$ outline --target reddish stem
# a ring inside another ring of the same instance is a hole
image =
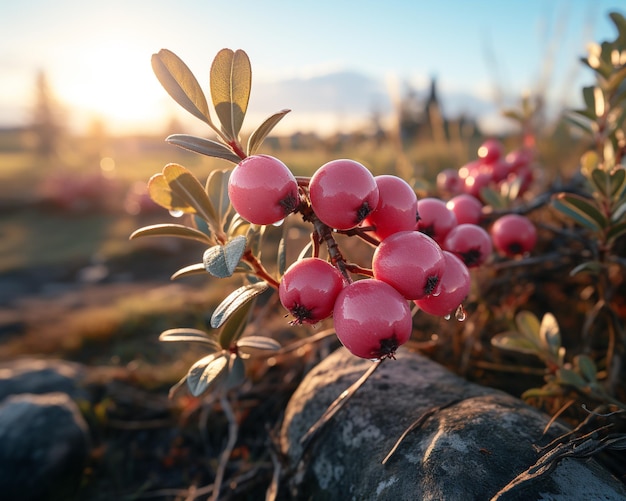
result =
[[[245,152],[243,151],[241,147],[237,141],[232,141],[228,143],[228,144],[236,155],[240,157],[243,161],[247,156]]]
[[[253,269],[256,276],[262,279],[275,289],[279,289],[279,282],[267,272],[263,265],[253,253],[250,249],[247,249],[242,257],[242,260],[248,263]]]

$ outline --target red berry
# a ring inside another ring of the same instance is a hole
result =
[[[520,255],[531,251],[534,247],[537,238],[536,229],[533,223],[525,216],[514,214],[508,214],[497,219],[491,227],[490,232],[494,246],[499,252],[507,256],[511,256]]]
[[[458,224],[478,224],[482,216],[482,211],[483,205],[477,198],[467,194],[460,194],[449,200],[446,205],[456,216]]]
[[[488,139],[477,149],[478,157],[482,159],[485,163],[492,163],[501,158],[504,152],[504,148],[502,143],[496,139]]]
[[[450,230],[457,225],[457,220],[455,214],[447,207],[445,202],[437,198],[429,197],[418,200],[418,211],[419,219],[417,225],[417,229],[434,239],[436,242],[441,243]]]
[[[414,301],[420,308],[427,313],[439,316],[445,316],[455,311],[462,302],[468,295],[470,288],[470,274],[466,265],[457,257],[448,251],[444,251],[445,269],[441,280],[440,293],[437,295],[433,295]]]
[[[363,226],[375,226],[374,235],[381,240],[396,232],[414,229],[417,217],[417,197],[412,187],[402,178],[392,175],[381,175],[374,178],[378,187],[379,195],[379,200],[375,210],[368,215],[363,222]]]
[[[468,268],[475,267],[484,263],[491,254],[493,249],[490,235],[480,226],[473,224],[460,224],[450,231],[443,244],[444,250],[450,251],[462,260]]]
[[[437,174],[436,182],[438,190],[446,194],[455,195],[461,193],[463,184],[457,169],[448,168],[441,171]]]
[[[380,243],[374,253],[372,260],[372,266],[374,277],[391,285],[407,299],[419,299],[434,293],[438,291],[439,283],[445,267],[442,251],[438,244],[430,237],[418,231],[405,231],[391,235]]]
[[[406,300],[392,287],[384,282],[373,279],[362,279],[347,286],[339,293],[334,309],[334,325],[337,336],[342,343],[350,352],[359,357],[369,359],[393,358],[398,347],[409,340],[412,330],[412,318],[410,309]]]
[[[264,225],[279,222],[296,209],[298,202],[298,188],[296,179],[286,165],[276,158],[266,155],[254,155],[243,159],[233,170],[228,181],[228,195],[235,210],[245,219],[254,224]]]
[[[343,277],[339,270],[326,261],[318,258],[304,258],[292,264],[285,272],[280,282],[279,289],[279,297],[282,304],[294,317],[293,324],[314,324],[330,316],[337,296],[344,286]]]
[[[311,178],[309,185],[310,200],[314,211],[319,219],[325,224],[335,229],[346,230],[356,227],[376,208],[379,200],[379,194],[376,182],[370,171],[361,164],[355,161],[346,159],[340,159],[328,162],[318,169]]]

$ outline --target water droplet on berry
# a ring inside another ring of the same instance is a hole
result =
[[[272,225],[276,227],[280,227],[284,222],[284,218],[280,220],[272,224]]]
[[[448,314],[444,316],[445,321],[446,320],[450,320],[451,318],[451,314]]]
[[[184,214],[185,213],[181,210],[170,210],[169,213],[172,217],[178,218],[183,216]]]
[[[455,317],[457,321],[462,322],[465,320],[467,315],[465,310],[462,304],[457,307],[455,314]]]

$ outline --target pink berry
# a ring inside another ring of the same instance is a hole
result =
[[[461,193],[463,184],[457,169],[448,168],[441,171],[437,174],[436,182],[438,190],[444,194],[455,195]]]
[[[417,218],[417,197],[412,187],[402,178],[392,175],[381,175],[374,178],[378,187],[379,199],[375,210],[368,215],[363,222],[363,226],[375,226],[374,235],[381,240],[396,232],[414,229]]]
[[[376,208],[379,200],[379,193],[377,184],[371,172],[361,164],[355,161],[346,159],[340,159],[328,162],[318,169],[313,175],[309,183],[309,189],[311,204],[318,218],[325,224],[335,229],[346,230],[356,227]]]
[[[359,357],[369,359],[393,358],[398,347],[409,340],[412,330],[412,318],[410,309],[406,300],[392,287],[384,282],[373,279],[363,279],[346,286],[338,295],[334,308],[334,325],[337,336],[341,342],[350,352]]]
[[[457,220],[455,214],[447,207],[445,202],[437,198],[431,197],[423,198],[418,201],[418,211],[419,219],[417,225],[417,230],[433,238],[436,242],[441,243],[450,230],[457,225]]]
[[[254,224],[264,225],[279,222],[296,209],[298,202],[298,187],[296,179],[286,165],[276,158],[266,155],[254,155],[243,159],[233,170],[228,181],[228,195],[235,210],[245,219]]]
[[[482,211],[483,205],[477,198],[467,194],[460,194],[449,200],[446,205],[456,216],[458,224],[478,224],[482,216]]]
[[[419,299],[437,292],[445,265],[441,248],[432,238],[418,231],[405,231],[391,235],[380,243],[374,253],[372,260],[372,267],[374,278],[381,280],[391,285],[407,299]]]
[[[483,160],[486,163],[492,163],[496,161],[501,158],[504,152],[504,146],[499,140],[495,139],[488,139],[482,143],[477,152],[479,158]]]
[[[281,279],[279,287],[279,297],[282,304],[294,317],[293,324],[314,324],[330,316],[336,299],[344,284],[343,277],[339,270],[326,261],[318,258],[304,258],[292,264],[285,272]]]
[[[460,224],[450,231],[443,244],[443,249],[451,252],[461,259],[468,268],[479,266],[485,262],[491,254],[493,249],[490,235],[480,226],[473,224]]]
[[[448,251],[444,251],[445,269],[441,281],[440,292],[437,296],[433,295],[414,301],[420,308],[427,313],[439,316],[445,316],[455,311],[467,296],[470,289],[470,274],[466,265],[457,257]]]
[[[507,256],[514,256],[524,254],[529,252],[534,248],[537,238],[536,229],[533,223],[527,217],[516,214],[508,214],[497,219],[490,228],[490,232],[494,246],[499,252]]]

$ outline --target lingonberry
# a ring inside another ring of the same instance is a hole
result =
[[[488,139],[479,146],[477,153],[479,158],[483,160],[486,163],[492,163],[496,161],[502,157],[504,150],[503,144],[499,140],[491,138],[493,139]]]
[[[378,187],[379,199],[375,210],[368,215],[363,222],[363,226],[375,226],[374,235],[381,240],[392,234],[401,231],[411,230],[415,228],[417,213],[417,196],[412,187],[402,178],[392,175],[381,175],[374,178]]]
[[[282,304],[294,317],[293,324],[314,324],[330,316],[336,299],[344,284],[343,278],[339,270],[326,261],[318,258],[304,258],[292,264],[284,273],[279,284],[279,297]]]
[[[334,325],[337,336],[341,342],[350,352],[359,357],[369,359],[393,358],[395,352],[399,346],[407,342],[410,337],[412,329],[412,318],[410,309],[405,298],[391,286],[384,282],[374,279],[365,279],[354,282],[342,289],[337,298],[334,308]]]
[[[445,316],[453,313],[467,296],[470,289],[470,274],[466,265],[457,257],[453,254],[447,251],[443,251],[445,263],[445,269],[441,279],[440,290],[438,295],[431,295],[419,300],[415,300],[415,304],[427,313],[438,316]]]
[[[346,230],[356,227],[376,208],[379,200],[379,193],[377,184],[372,174],[365,166],[353,160],[345,159],[337,159],[329,162],[320,167],[312,176],[309,183],[309,191],[312,208],[319,219],[325,224],[335,229]]]
[[[478,224],[482,216],[482,210],[483,206],[480,200],[468,194],[460,194],[447,201],[446,205],[456,216],[458,224]]]
[[[277,223],[295,210],[298,204],[298,188],[296,179],[286,165],[278,159],[268,155],[259,154],[247,157],[234,168],[230,176],[228,184],[228,194],[233,207],[243,218],[252,223],[261,225]]]
[[[440,199],[432,197],[427,197],[419,200],[417,205],[419,218],[416,229],[428,235],[440,244],[451,229],[457,225],[457,220],[455,215],[451,210],[447,208],[446,203]]]
[[[531,251],[534,247],[537,239],[537,235],[535,226],[526,216],[515,214],[508,214],[498,218],[493,224],[490,229],[490,234],[495,248],[501,253],[510,257],[527,253]]]
[[[447,168],[441,171],[437,174],[436,182],[438,190],[444,194],[453,196],[462,192],[463,183],[459,175],[458,169]]]
[[[480,226],[473,224],[460,224],[451,230],[444,241],[443,245],[443,249],[451,252],[461,259],[468,268],[479,266],[484,263],[491,254],[493,249],[490,235]]]
[[[402,231],[394,234],[382,241],[375,250],[372,260],[372,267],[374,278],[381,280],[391,285],[407,299],[419,299],[429,295],[437,293],[445,265],[441,248],[432,238],[418,231]]]

